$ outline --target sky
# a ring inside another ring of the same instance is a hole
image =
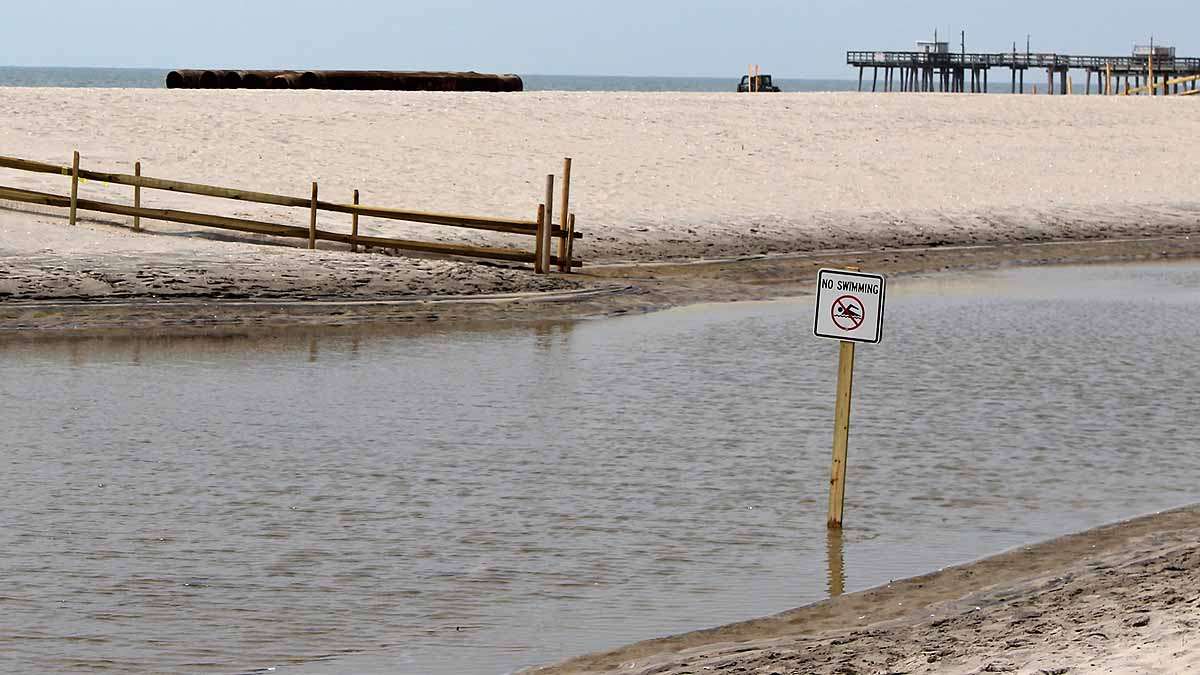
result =
[[[0,65],[41,66],[474,70],[526,74],[730,77],[755,62],[777,77],[851,78],[845,50],[910,49],[916,40],[930,38],[936,27],[957,46],[960,30],[967,30],[967,51],[1006,51],[1032,34],[1033,50],[1080,54],[1122,55],[1154,36],[1156,44],[1174,44],[1180,56],[1200,56],[1200,3],[1195,0],[1013,0],[985,3],[939,0],[767,0],[753,3],[719,0],[510,0],[504,3],[461,0],[48,0],[0,0],[5,18],[0,23]]]

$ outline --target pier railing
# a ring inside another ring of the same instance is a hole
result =
[[[303,198],[143,176],[140,162],[134,164],[134,174],[100,172],[80,168],[80,154],[75,151],[71,167],[11,157],[0,156],[0,168],[36,173],[65,175],[71,178],[70,196],[0,185],[0,200],[66,208],[71,226],[76,223],[78,210],[133,217],[133,230],[141,231],[141,219],[163,221],[274,236],[307,239],[309,249],[315,249],[317,240],[349,244],[352,251],[357,251],[359,246],[430,253],[533,264],[536,272],[544,273],[555,267],[564,273],[584,264],[573,257],[573,243],[584,236],[575,230],[575,215],[569,211],[570,158],[564,161],[560,225],[553,224],[551,204],[538,204],[534,220],[436,213],[361,205],[358,190],[354,191],[353,203],[340,203],[318,200],[318,183],[312,183],[311,197]],[[287,207],[305,208],[309,213],[308,227],[171,209],[148,208],[141,205],[141,192],[143,188]],[[359,217],[414,222],[535,237],[534,251],[361,235],[358,231]],[[133,187],[132,206],[79,198],[80,180]],[[351,215],[349,232],[318,229],[318,215],[321,211]],[[548,176],[546,202],[553,200],[553,176]],[[557,256],[551,250],[555,238],[559,243]]]

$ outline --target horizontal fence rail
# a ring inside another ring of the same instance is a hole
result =
[[[542,205],[535,220],[525,220],[436,213],[361,205],[355,190],[355,203],[345,204],[318,200],[315,182],[311,199],[142,176],[140,161],[134,175],[79,169],[77,152],[72,166],[64,166],[0,155],[0,167],[29,172],[69,176],[72,180],[71,197],[13,187],[0,186],[0,199],[71,209],[72,225],[77,210],[134,217],[136,229],[140,229],[141,218],[275,236],[308,239],[312,249],[318,240],[350,244],[352,252],[362,246],[500,260],[533,264],[540,274],[554,266],[565,273],[584,264],[572,258],[573,240],[584,238],[574,227],[575,215],[564,212],[562,224],[550,223],[551,215]],[[171,209],[146,208],[140,205],[142,188],[310,210],[311,218],[309,228]],[[360,216],[537,237],[536,251],[358,235],[356,222]],[[77,198],[78,182],[82,180],[129,186],[135,189],[134,205],[130,206]],[[353,215],[353,230],[348,234],[316,229],[316,215],[320,211]],[[560,239],[560,256],[550,254],[549,241]],[[564,198],[568,194],[570,159],[565,164],[568,176],[564,183]]]

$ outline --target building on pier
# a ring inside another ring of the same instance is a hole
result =
[[[1167,60],[1176,58],[1176,49],[1173,47],[1150,45],[1135,45],[1133,53],[1134,57],[1146,58],[1153,54],[1155,59],[1160,59]]]

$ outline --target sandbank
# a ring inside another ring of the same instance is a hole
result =
[[[754,674],[845,673],[1187,673],[1200,669],[1200,515],[1200,506],[1140,518],[1014,550],[985,560],[843,596],[767,618],[642,643],[529,671],[541,675],[585,674],[618,672],[633,675],[696,675],[709,672]]]

